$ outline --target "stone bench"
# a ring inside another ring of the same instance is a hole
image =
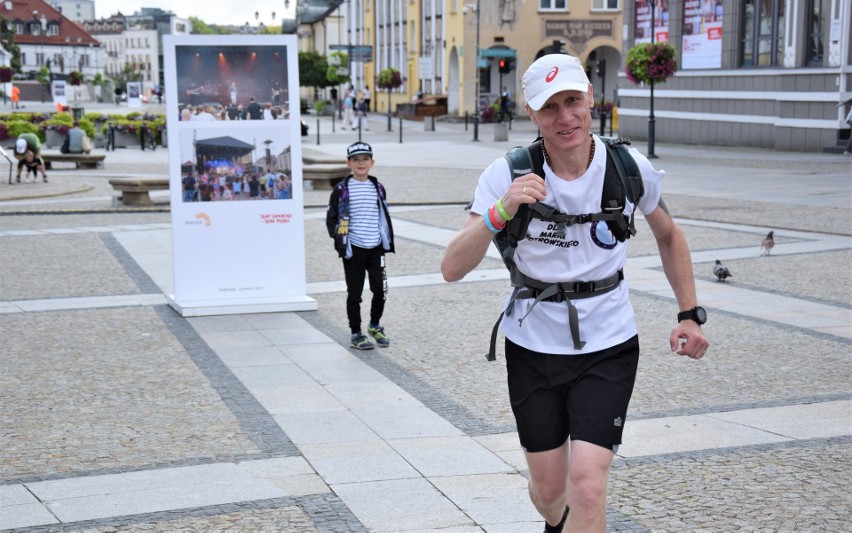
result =
[[[154,205],[150,198],[149,191],[154,190],[169,190],[169,178],[114,178],[109,180],[110,185],[116,190],[122,193],[121,200],[124,205],[143,206]]]
[[[82,153],[78,154],[74,154],[57,152],[41,152],[41,156],[44,162],[46,169],[52,169],[52,163],[59,162],[75,163],[77,168],[96,168],[103,165],[106,155],[104,154],[96,154],[92,153],[86,154]]]
[[[319,164],[304,164],[302,170],[303,176],[303,180],[310,181],[314,190],[328,190],[348,176],[351,171],[345,164],[325,163]]]

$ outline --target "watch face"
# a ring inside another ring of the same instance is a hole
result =
[[[696,307],[694,311],[695,311],[695,316],[699,324],[703,324],[705,323],[707,319],[707,315],[706,310],[702,307]]]

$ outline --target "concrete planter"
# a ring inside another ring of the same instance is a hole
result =
[[[44,145],[48,148],[57,148],[61,147],[65,140],[68,134],[63,134],[58,132],[54,130],[45,130],[45,141]]]
[[[138,139],[135,133],[115,131],[115,147],[117,148],[138,147],[140,144]]]

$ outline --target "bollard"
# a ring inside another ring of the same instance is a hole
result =
[[[402,117],[400,117],[399,120],[399,143],[403,143],[403,134],[402,121]]]
[[[494,124],[494,142],[508,141],[508,129],[506,123],[500,123]]]
[[[317,118],[317,132],[316,130],[317,139],[316,144],[319,145],[320,145],[320,120],[321,119]]]
[[[332,122],[332,133],[335,133],[335,115],[333,112],[331,116]]]
[[[468,112],[466,111],[464,115],[464,130],[467,131],[468,131]]]
[[[430,122],[429,117],[424,117],[423,123],[424,127],[424,131],[428,132],[429,131],[435,131],[434,118],[434,116],[431,116],[432,120]]]

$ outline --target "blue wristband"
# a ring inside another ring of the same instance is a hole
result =
[[[491,221],[489,215],[488,217],[488,213],[486,213],[483,217],[485,224],[490,231],[495,234],[499,233],[501,230],[496,228]]]

